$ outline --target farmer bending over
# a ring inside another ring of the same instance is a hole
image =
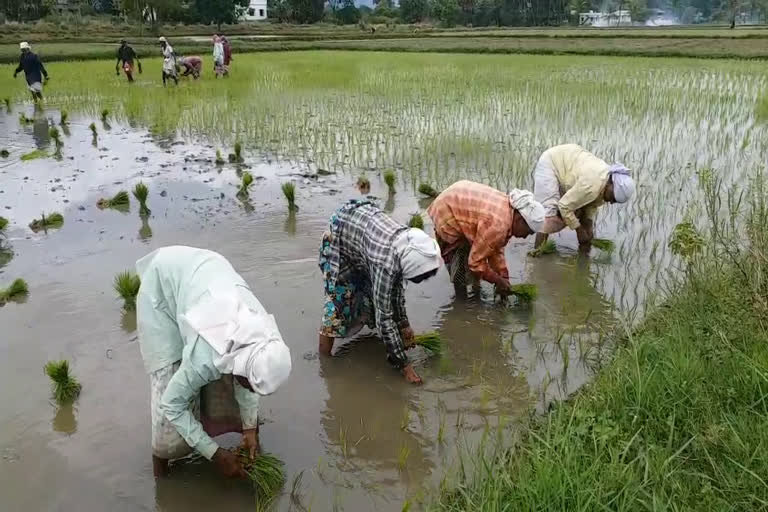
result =
[[[21,42],[19,46],[21,51],[19,63],[14,73],[14,79],[20,71],[24,71],[26,80],[33,99],[36,102],[43,99],[42,93],[43,87],[43,77],[48,81],[49,77],[47,72],[37,54],[33,53],[30,46],[27,42]]]
[[[120,42],[120,46],[117,51],[116,73],[119,77],[119,69],[121,66],[129,82],[133,82],[134,58],[138,66],[139,73],[142,73],[142,67],[136,53],[132,47],[128,45],[126,40],[122,39]]]
[[[535,200],[532,193],[524,190],[514,189],[507,194],[483,184],[463,180],[453,184],[440,194],[430,206],[428,212],[433,221],[436,237],[457,293],[466,294],[467,270],[475,277],[496,285],[497,291],[503,295],[508,294],[510,286],[509,274],[504,255],[505,248],[511,237],[525,238],[540,229],[544,220],[544,207]]]
[[[224,475],[232,477],[244,476],[244,471],[233,452],[219,447],[210,437],[229,432],[243,432],[243,444],[252,458],[259,454],[258,429],[258,396],[272,394],[288,377],[291,369],[290,351],[283,341],[273,316],[266,311],[228,261],[216,252],[184,246],[172,246],[158,249],[137,261],[136,268],[141,281],[137,302],[137,319],[140,347],[146,370],[150,375],[153,466],[155,477],[167,474],[168,460],[185,456],[194,449],[213,462]]]
[[[632,197],[636,185],[629,174],[629,170],[620,163],[610,165],[583,148],[575,144],[566,144],[553,147],[545,151],[539,159],[534,171],[534,192],[536,199],[544,205],[547,217],[543,227],[537,235],[535,243],[536,249],[547,239],[548,234],[558,232],[566,226],[576,231],[580,249],[588,251],[594,235],[594,221],[599,207],[605,203],[625,203]]]
[[[407,381],[418,384],[422,381],[409,362],[405,350],[413,342],[414,336],[406,313],[403,280],[418,283],[435,275],[440,265],[439,249],[435,241],[419,229],[411,229],[397,222],[368,201],[351,200],[331,215],[329,229],[323,235],[319,257],[319,265],[324,277],[325,303],[319,338],[319,352],[330,356],[335,337],[351,337],[364,326],[376,327],[387,349],[389,362],[400,371]]]
[[[203,63],[201,57],[197,56],[186,56],[180,58],[178,62],[180,66],[184,68],[184,70],[180,77],[186,77],[192,75],[195,80],[199,78],[202,70]]]

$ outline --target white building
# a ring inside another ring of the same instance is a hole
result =
[[[263,20],[267,18],[267,0],[250,0],[249,5],[245,11],[243,15],[243,19],[250,21]]]
[[[607,27],[623,25],[632,25],[632,23],[630,11],[626,10],[616,11],[610,13],[600,12],[595,12],[591,10],[588,13],[579,13],[579,24],[582,25],[598,27]]]

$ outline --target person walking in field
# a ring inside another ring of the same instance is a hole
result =
[[[202,70],[203,64],[202,58],[198,56],[185,56],[178,59],[179,64],[184,70],[181,75],[181,77],[186,77],[192,75],[195,80],[199,78]]]
[[[259,455],[258,428],[258,412],[259,396],[272,394],[289,376],[291,369],[290,351],[283,341],[273,316],[268,314],[241,277],[224,257],[212,251],[184,246],[171,246],[158,249],[137,261],[136,267],[141,283],[137,299],[137,324],[141,354],[150,379],[153,467],[155,477],[167,474],[169,460],[185,456],[194,450],[215,463],[220,472],[229,477],[240,477],[246,475],[235,454],[218,446],[210,437],[230,432],[242,432],[244,445],[252,459]]]
[[[26,80],[34,102],[42,101],[43,77],[47,83],[49,76],[43,64],[38,55],[32,52],[30,45],[26,42],[20,42],[20,57],[18,65],[14,72],[15,79],[19,72],[24,71]]]
[[[628,170],[623,164],[617,163],[610,165],[577,144],[566,144],[553,147],[545,151],[539,159],[534,171],[534,194],[537,200],[543,204],[546,210],[546,219],[544,225],[536,237],[535,249],[548,239],[548,234],[559,232],[566,226],[576,231],[579,244],[581,250],[588,250],[594,235],[594,222],[599,207],[606,203],[626,203],[635,192],[635,183]]]
[[[175,53],[172,47],[167,41],[165,37],[160,37],[159,40],[163,56],[162,75],[163,85],[166,86],[166,80],[172,79],[177,86],[178,84],[178,76]]]
[[[142,73],[142,69],[141,64],[136,53],[132,47],[128,45],[126,40],[122,39],[120,42],[120,46],[117,51],[117,60],[115,69],[118,77],[120,73],[119,69],[122,68],[129,82],[133,82],[134,60],[136,61],[139,73]]]
[[[404,280],[419,283],[435,275],[440,265],[440,253],[436,242],[420,229],[411,229],[397,222],[369,201],[351,200],[331,215],[329,229],[323,234],[319,255],[319,265],[324,277],[325,304],[319,338],[319,353],[330,356],[335,338],[351,337],[365,325],[377,329],[386,347],[388,360],[411,383],[419,384],[423,382],[407,358],[406,349],[413,344],[414,334],[407,317],[403,284]]]
[[[512,237],[524,238],[537,231],[542,227],[545,216],[544,208],[529,191],[514,189],[507,194],[486,185],[465,180],[455,183],[439,194],[427,210],[433,222],[436,237],[452,281],[458,293],[464,295],[470,277],[486,281],[495,285],[498,292],[503,295],[508,294],[511,286],[504,253],[506,245]]]
[[[218,35],[214,35],[213,40],[213,50],[214,72],[216,79],[220,76],[226,76],[228,73],[225,63],[225,56],[224,47],[221,39]]]
[[[228,72],[233,59],[232,54],[232,49],[230,44],[228,40],[225,36],[221,35],[221,39],[224,52],[224,65]]]

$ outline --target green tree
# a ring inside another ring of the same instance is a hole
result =
[[[354,0],[342,0],[341,4],[341,8],[336,11],[335,14],[336,19],[342,24],[356,24],[360,19],[360,12],[354,4]]]
[[[429,14],[429,0],[400,0],[400,15],[403,21],[407,23],[417,23],[426,19]]]
[[[195,0],[195,7],[200,20],[205,23],[216,23],[219,31],[223,23],[230,24],[235,23],[248,6],[248,0]]]
[[[287,0],[290,7],[290,17],[292,22],[307,24],[319,21],[323,16],[324,4],[324,0]]]
[[[455,23],[459,13],[459,5],[457,0],[433,0],[431,8],[432,12],[437,20],[439,20],[443,26],[453,26]]]
[[[645,22],[647,18],[647,9],[646,0],[629,0],[628,5],[628,9],[630,12],[631,18],[633,22]]]

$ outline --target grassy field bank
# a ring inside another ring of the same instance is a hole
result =
[[[768,509],[768,459],[764,456],[768,423],[768,341],[765,322],[768,305],[767,274],[768,206],[761,179],[754,181],[746,209],[739,211],[735,201],[726,209],[725,192],[709,177],[704,184],[707,210],[715,217],[704,253],[697,254],[683,272],[683,277],[670,285],[665,303],[650,313],[639,328],[627,337],[611,365],[587,388],[543,418],[533,421],[531,429],[516,448],[493,459],[476,464],[482,469],[445,489],[432,509],[452,511],[541,510],[581,511],[594,510],[633,511],[643,510],[752,511]]]

